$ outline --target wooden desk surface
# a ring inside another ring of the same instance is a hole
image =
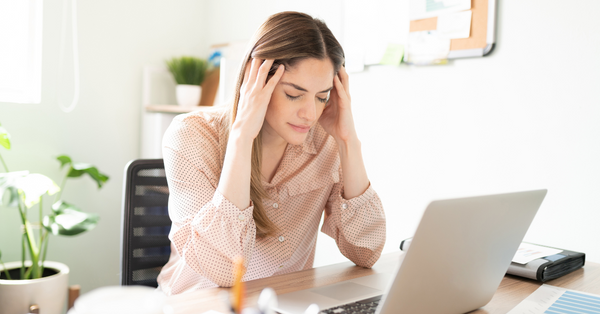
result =
[[[354,278],[380,273],[388,273],[395,270],[402,252],[384,254],[372,269],[361,268],[350,262],[341,263],[252,281],[246,282],[247,298],[246,305],[255,306],[259,294],[264,287],[271,287],[279,294],[315,287],[322,286]],[[486,306],[470,313],[506,313],[537,289],[542,284],[535,281],[512,276],[506,274],[492,300]],[[174,314],[202,313],[211,309],[225,313],[229,312],[219,294],[225,288],[211,288],[169,297],[167,301],[172,307]],[[583,268],[557,279],[547,282],[547,284],[590,293],[600,294],[600,264],[587,262]]]

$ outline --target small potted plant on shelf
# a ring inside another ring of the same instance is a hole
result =
[[[69,267],[61,263],[46,261],[46,257],[50,235],[74,236],[93,229],[99,220],[98,215],[84,212],[74,205],[64,201],[61,197],[67,180],[87,175],[95,181],[100,189],[109,178],[92,165],[73,162],[69,156],[64,155],[57,157],[61,168],[67,168],[60,187],[50,178],[42,174],[19,171],[10,172],[4,160],[0,154],[0,160],[5,172],[0,174],[0,198],[6,203],[0,209],[13,208],[18,211],[22,232],[21,236],[17,235],[13,239],[21,242],[21,261],[3,263],[0,250],[0,313],[29,313],[30,306],[37,305],[41,313],[50,314],[64,313],[67,295]],[[0,145],[6,149],[11,149],[10,134],[0,125]],[[43,199],[54,198],[50,213],[45,215]],[[36,222],[30,220],[30,215],[40,219]]]
[[[201,93],[201,85],[205,78],[208,67],[208,61],[200,58],[188,56],[184,56],[180,57],[176,57],[166,61],[167,67],[172,74],[177,84],[176,91],[176,95],[177,101],[180,106],[189,107],[197,106],[199,104]]]

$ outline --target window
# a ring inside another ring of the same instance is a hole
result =
[[[41,74],[42,52],[42,0],[1,0],[0,5],[0,102],[23,103],[41,103]]]

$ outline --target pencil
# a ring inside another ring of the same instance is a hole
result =
[[[235,279],[234,284],[232,288],[232,299],[233,299],[231,303],[234,313],[239,314],[242,312],[244,299],[245,295],[245,289],[243,281],[242,283],[242,278],[245,272],[244,261],[243,257],[237,257],[234,263]]]

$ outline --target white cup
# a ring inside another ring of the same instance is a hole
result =
[[[110,286],[96,289],[83,295],[76,300],[74,305],[68,314],[104,314],[108,313],[115,314],[162,314],[166,296],[153,288],[142,286]]]

